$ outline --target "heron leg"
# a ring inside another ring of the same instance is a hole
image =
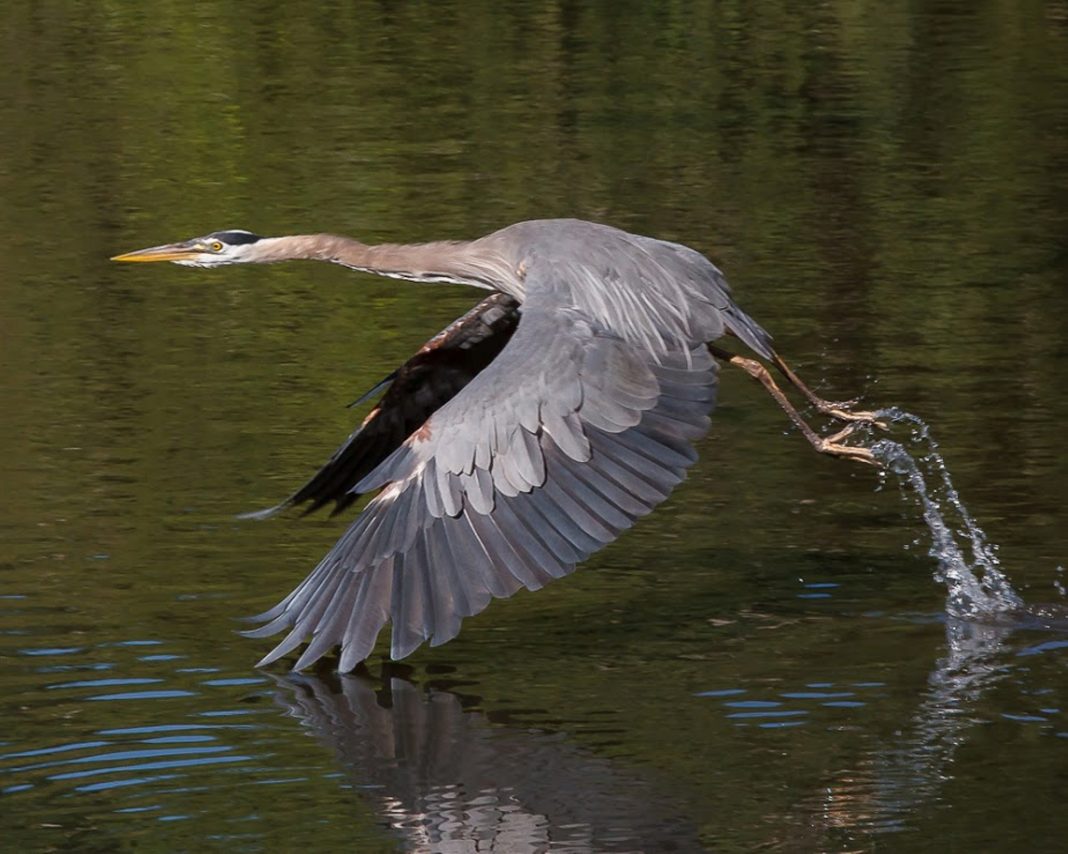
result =
[[[850,422],[861,422],[872,423],[885,429],[885,425],[879,421],[875,413],[867,411],[852,411],[848,408],[857,401],[828,401],[815,394],[794,372],[778,354],[772,352],[772,363],[801,394],[821,413],[839,420]]]
[[[741,369],[760,382],[779,405],[813,448],[819,452],[878,466],[879,464],[871,452],[866,448],[844,444],[844,440],[855,431],[860,421],[869,421],[873,419],[850,419],[845,428],[828,437],[822,437],[811,428],[779,387],[765,366],[758,361],[740,356],[710,345],[709,349],[713,356]]]

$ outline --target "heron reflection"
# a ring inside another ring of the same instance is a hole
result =
[[[693,823],[651,783],[571,743],[560,735],[493,724],[479,711],[464,711],[465,699],[451,691],[426,689],[401,678],[389,678],[380,688],[363,676],[340,675],[327,681],[311,674],[277,676],[276,702],[327,746],[384,822],[403,838],[407,850],[419,852],[534,854],[541,852],[688,851],[703,850]]]

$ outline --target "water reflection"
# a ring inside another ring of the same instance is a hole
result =
[[[821,816],[828,827],[863,828],[873,832],[904,830],[909,815],[934,798],[952,775],[951,768],[955,754],[968,739],[967,733],[978,723],[973,713],[982,696],[1012,671],[1011,661],[1006,655],[1005,643],[1013,630],[951,619],[946,624],[947,651],[929,674],[927,687],[915,711],[896,739],[878,744],[852,768],[838,773],[818,799],[819,804],[806,803],[804,812]]]
[[[83,647],[0,647],[0,656],[22,656],[38,663],[24,670],[23,680],[37,674],[35,705],[50,709],[52,714],[30,722],[22,716],[22,741],[8,742],[0,754],[0,795],[38,790],[65,797],[71,794],[127,791],[125,798],[138,799],[137,809],[163,810],[165,799],[144,803],[158,797],[168,781],[184,781],[225,766],[250,766],[263,757],[259,748],[250,752],[232,738],[235,733],[256,730],[256,725],[235,720],[264,713],[249,702],[267,679],[243,673],[223,677],[218,668],[180,666],[187,656],[175,653],[137,655],[142,648],[166,648],[164,641],[134,640]],[[134,807],[116,795],[118,813]],[[32,694],[23,690],[24,700]]]
[[[868,762],[877,782],[870,807],[872,825],[884,829],[899,827],[907,814],[934,796],[950,775],[950,767],[957,751],[967,740],[967,732],[976,725],[974,712],[983,695],[1012,671],[1012,662],[1007,656],[1006,643],[1013,630],[1003,627],[982,625],[951,618],[946,623],[947,653],[938,660],[928,679],[928,687],[900,738],[873,753]]]
[[[741,301],[829,393],[859,393],[933,417],[960,490],[998,543],[1016,589],[1036,600],[1067,552],[1064,434],[1068,386],[1065,191],[1068,29],[1064,3],[777,4],[614,3],[252,4],[49,4],[5,3],[5,59],[0,69],[0,297],[0,484],[0,716],[0,837],[8,850],[384,850],[395,836],[340,779],[337,764],[270,700],[316,702],[308,687],[218,683],[252,677],[250,645],[230,635],[232,616],[254,612],[257,591],[285,586],[337,533],[324,519],[234,526],[231,514],[277,497],[352,423],[344,405],[476,298],[466,291],[407,289],[316,267],[245,269],[210,283],[179,270],[137,286],[108,267],[108,250],[215,225],[340,231],[382,241],[472,236],[530,216],[578,215],[699,246],[728,269]],[[463,645],[421,653],[420,668],[450,657],[484,696],[547,709],[570,733],[618,721],[611,753],[665,771],[710,848],[757,851],[775,833],[789,851],[885,847],[917,851],[1014,849],[1023,827],[1036,839],[1065,839],[1064,768],[1068,706],[1064,636],[1002,640],[955,671],[938,626],[893,615],[941,610],[928,559],[901,554],[901,542],[926,529],[890,497],[799,448],[757,390],[723,373],[723,408],[680,497],[563,588],[500,607],[464,632]],[[574,763],[569,788],[612,790],[633,815],[675,816],[617,767],[536,733],[529,737]],[[493,745],[526,738],[470,713],[465,727],[498,731]],[[913,832],[866,837],[878,822]],[[689,696],[705,688],[741,692],[721,699]],[[60,686],[102,678],[160,682]],[[151,770],[140,766],[188,759],[199,763]],[[345,764],[357,781],[383,780]]]
[[[808,834],[825,837],[839,831],[859,831],[865,834],[906,831],[921,808],[938,800],[944,787],[954,778],[954,759],[969,739],[969,733],[984,721],[982,702],[992,689],[1019,669],[1013,657],[1032,654],[1035,647],[1023,647],[1016,652],[1009,642],[1013,627],[980,624],[950,617],[946,623],[946,654],[936,661],[918,705],[901,729],[891,739],[877,739],[858,761],[836,773],[816,794],[797,805],[791,822],[805,827]],[[1045,716],[1017,715],[1013,719],[1049,723]]]
[[[402,678],[388,678],[378,691],[371,680],[358,676],[333,677],[331,683],[313,675],[277,677],[276,701],[334,752],[351,779],[387,824],[404,838],[408,850],[443,852],[504,852],[520,854],[548,851],[688,851],[702,849],[693,823],[652,783],[616,768],[611,762],[568,743],[559,735],[492,724],[482,712],[464,710],[471,699],[446,690],[425,689]]]
[[[381,679],[254,674],[193,652],[185,642],[141,639],[71,648],[18,634],[0,655],[22,663],[24,685],[7,716],[22,727],[0,751],[0,794],[21,811],[35,803],[49,803],[48,821],[74,847],[76,827],[124,816],[156,832],[166,822],[169,847],[194,850],[206,840],[243,840],[258,851],[281,833],[323,840],[320,824],[299,824],[308,802],[330,826],[329,845],[353,843],[378,851],[387,832],[410,851],[700,851],[737,831],[751,850],[763,842],[793,850],[839,850],[842,836],[865,840],[873,834],[916,830],[927,813],[952,799],[950,785],[977,776],[976,757],[988,757],[991,736],[1038,735],[1055,749],[1067,735],[1058,678],[1068,637],[951,620],[946,626],[946,646],[919,691],[910,689],[906,656],[901,656],[891,679],[862,681],[859,673],[889,675],[867,654],[854,667],[843,660],[834,635],[784,671],[772,669],[774,633],[747,637],[764,669],[718,689],[680,697],[677,683],[716,668],[676,669],[661,685],[664,702],[650,707],[650,681],[633,673],[616,677],[631,697],[630,713],[612,743],[626,746],[639,731],[660,773],[638,771],[576,743],[575,732],[604,722],[581,689],[563,696],[513,683],[507,693],[543,706],[544,729],[520,724],[533,716],[505,713],[442,684],[441,664],[427,670],[421,686],[401,677],[410,670],[391,664]],[[929,629],[936,616],[836,620],[874,638],[881,650],[890,635],[923,658],[936,658]],[[471,667],[462,668],[468,691],[501,691]],[[795,779],[795,794],[774,805],[766,794],[787,775]],[[309,751],[302,727],[330,749]],[[806,768],[807,744],[819,753],[820,765]],[[31,720],[23,711],[30,706],[43,711]],[[276,706],[303,726],[281,719]]]

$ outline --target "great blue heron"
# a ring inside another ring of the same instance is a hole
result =
[[[457,635],[462,618],[481,612],[493,597],[505,597],[564,576],[665,499],[697,458],[693,445],[707,430],[717,388],[717,358],[740,366],[763,382],[818,451],[872,463],[870,451],[842,442],[856,424],[873,416],[821,400],[805,387],[773,350],[770,335],[736,305],[720,269],[691,248],[583,220],[524,221],[473,241],[370,246],[349,238],[324,234],[264,237],[232,229],[114,257],[117,262],[168,261],[197,268],[309,258],[408,281],[461,283],[495,292],[420,348],[418,353],[371,392],[385,391],[377,406],[313,478],[276,509],[308,501],[312,510],[334,500],[339,511],[367,492],[378,491],[314,571],[275,607],[257,617],[266,624],[245,634],[262,638],[287,629],[289,633],[259,664],[265,666],[309,641],[294,667],[300,670],[340,646],[339,670],[348,671],[369,656],[382,626],[392,621],[391,657],[402,659],[427,639],[436,646]],[[709,345],[729,333],[777,367],[821,412],[849,423],[841,432],[824,439],[806,425],[760,363]]]

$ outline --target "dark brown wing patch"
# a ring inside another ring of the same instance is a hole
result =
[[[519,320],[518,302],[506,294],[494,293],[429,340],[408,361],[375,388],[386,387],[382,398],[357,428],[308,482],[276,507],[246,515],[253,518],[266,518],[291,506],[308,503],[305,513],[310,513],[333,501],[332,516],[349,507],[360,496],[352,489],[410,436],[423,440],[429,438],[427,422],[431,415],[450,400],[497,357],[514,333]]]

